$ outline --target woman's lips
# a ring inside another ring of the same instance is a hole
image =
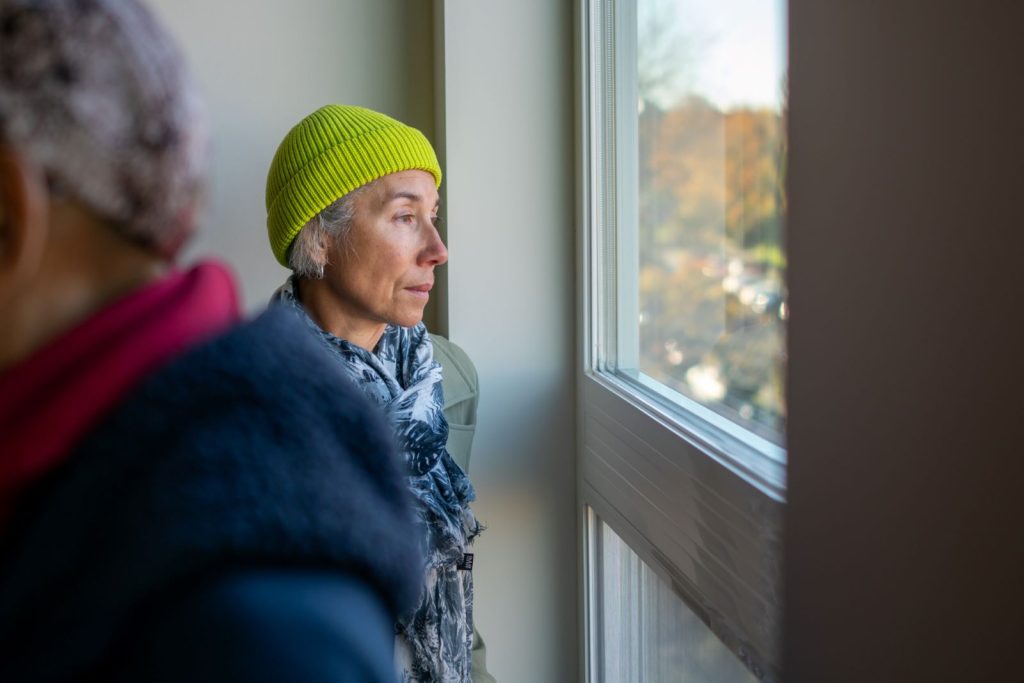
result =
[[[406,290],[416,296],[424,298],[429,298],[429,293],[432,287],[432,284],[428,283],[411,287],[407,287]]]

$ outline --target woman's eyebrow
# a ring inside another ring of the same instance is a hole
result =
[[[407,199],[416,202],[424,202],[424,197],[414,192],[406,191],[397,191],[388,195],[385,200],[385,203],[390,203],[399,199]],[[439,197],[435,202],[434,208],[437,209],[441,206]]]

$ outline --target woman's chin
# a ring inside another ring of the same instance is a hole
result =
[[[402,327],[414,327],[423,321],[423,310],[406,313],[401,314],[391,321],[392,324]]]

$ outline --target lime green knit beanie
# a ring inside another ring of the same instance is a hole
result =
[[[278,148],[268,172],[266,190],[267,227],[271,248],[278,261],[286,267],[288,249],[302,227],[322,210],[347,193],[388,174],[406,170],[419,169],[432,173],[439,188],[442,175],[434,150],[421,132],[385,115],[361,107],[331,104],[319,109],[300,121],[285,137]]]

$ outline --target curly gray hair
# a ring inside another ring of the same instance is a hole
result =
[[[199,94],[172,39],[147,8],[135,0],[0,0],[0,137],[43,169],[53,190],[82,202],[126,237],[171,257],[196,228],[198,207],[204,184],[207,149],[206,118]]]

